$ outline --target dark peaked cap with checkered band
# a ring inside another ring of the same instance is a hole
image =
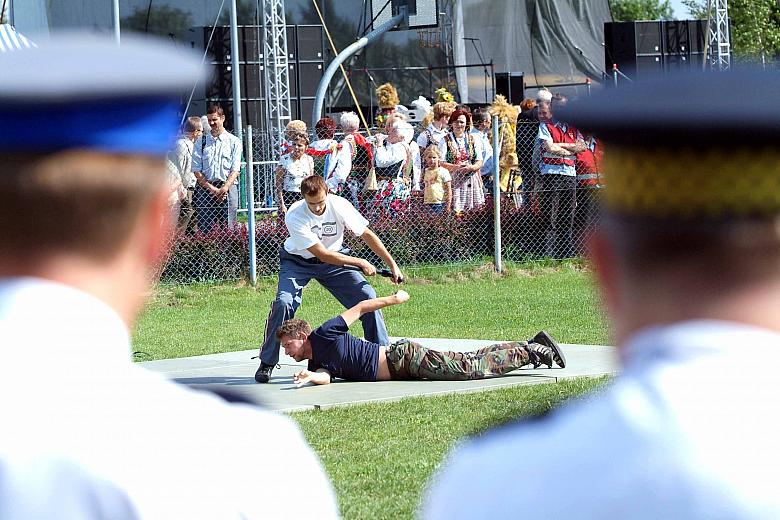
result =
[[[120,46],[108,38],[85,34],[73,33],[55,36],[38,47],[0,54],[0,111],[11,124],[0,140],[0,152],[46,152],[80,148],[107,152],[153,155],[164,155],[172,146],[179,123],[182,97],[203,74],[199,58],[194,53],[173,48],[169,43],[151,38],[124,37]]]
[[[603,89],[592,96],[578,100],[556,110],[556,117],[573,124],[581,130],[592,132],[605,143],[603,205],[613,213],[660,218],[724,218],[780,214],[780,73],[760,70],[737,70],[728,72],[688,74],[631,83],[616,89]]]

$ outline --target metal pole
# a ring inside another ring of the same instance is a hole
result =
[[[492,143],[494,151],[493,160],[493,191],[494,213],[494,259],[496,272],[501,273],[502,269],[501,230],[501,219],[499,169],[500,146],[499,137],[499,119],[497,115],[494,115],[492,121],[493,136]]]
[[[318,86],[312,114],[312,120],[311,125],[314,126],[321,116],[323,107],[325,94],[331,80],[339,66],[351,56],[403,21],[406,16],[406,10],[403,6],[400,13],[381,25],[377,28],[347,47],[338,54],[329,65],[324,74]]]
[[[618,73],[617,64],[613,64],[613,76],[614,86],[617,87],[618,85]]]
[[[119,4],[119,0],[113,0],[112,5],[112,18],[114,38],[117,44],[120,45],[120,25]]]
[[[247,178],[247,197],[248,219],[248,240],[249,262],[249,270],[250,282],[253,286],[256,285],[257,272],[256,259],[255,228],[255,213],[254,174],[253,151],[253,141],[252,126],[248,124],[246,134],[246,142],[245,146],[248,177]]]
[[[242,139],[241,93],[240,88],[239,54],[238,47],[237,14],[236,0],[231,0],[230,5],[230,19],[231,51],[232,82],[233,96],[233,114],[234,134],[240,139]]]

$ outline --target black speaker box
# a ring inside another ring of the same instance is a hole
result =
[[[520,104],[524,97],[524,74],[521,72],[499,72],[495,74],[496,90],[496,94],[504,95],[511,104]]]
[[[299,97],[314,97],[324,72],[324,66],[323,62],[299,62],[298,67],[298,71]]]
[[[297,60],[296,39],[296,26],[291,25],[287,25],[286,28],[287,52],[289,60]]]
[[[664,21],[664,27],[665,47],[663,52],[670,54],[686,54],[690,52],[690,43],[689,24],[687,20],[676,20],[674,21]]]
[[[298,96],[298,71],[297,67],[295,63],[292,62],[288,64],[288,80],[290,91],[290,97],[294,98]]]
[[[297,118],[305,121],[308,123],[310,120],[312,115],[314,104],[315,98],[299,98],[299,113]]]
[[[300,61],[324,61],[324,50],[323,27],[320,25],[299,25],[297,28],[297,59]]]

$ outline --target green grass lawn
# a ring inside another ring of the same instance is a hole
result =
[[[320,456],[335,487],[344,519],[412,519],[428,480],[452,445],[464,436],[476,434],[494,426],[526,416],[539,416],[567,399],[598,388],[606,382],[607,378],[593,379],[583,378],[556,383],[513,387],[484,392],[404,399],[398,402],[361,405],[295,413],[291,416],[300,424],[308,440]],[[523,453],[507,453],[507,458],[516,460],[522,472]],[[518,473],[518,482],[525,478]]]
[[[344,407],[291,414],[325,464],[336,489],[343,516],[348,519],[412,519],[428,478],[454,443],[463,437],[520,417],[545,413],[566,399],[603,385],[604,378],[505,388],[485,392],[407,399],[397,402]],[[545,264],[511,265],[500,276],[488,265],[422,268],[407,272],[405,288],[413,298],[406,304],[385,309],[385,317],[391,336],[496,339],[529,338],[540,329],[546,329],[561,342],[603,344],[607,342],[607,328],[601,316],[588,271],[577,261],[556,265]],[[267,314],[276,289],[276,279],[262,279],[255,288],[244,284],[158,287],[142,315],[134,335],[134,349],[145,353],[138,360],[159,359],[258,348]],[[343,311],[338,302],[314,281],[304,292],[304,302],[297,316],[318,324]],[[385,279],[371,280],[381,296],[396,290]],[[523,453],[506,454],[522,464]],[[361,334],[359,326],[353,332]]]
[[[599,311],[588,272],[578,263],[571,262],[558,266],[509,266],[505,274],[497,275],[489,265],[470,269],[457,268],[421,269],[407,273],[407,282],[404,287],[412,297],[407,304],[383,310],[390,336],[463,338],[508,340],[529,338],[541,329],[547,330],[560,342],[602,344],[607,341],[606,327]],[[219,285],[160,286],[142,314],[133,337],[135,350],[143,352],[139,360],[161,359],[258,348],[261,342],[264,323],[276,290],[276,279],[261,279],[256,288],[245,284]],[[317,325],[342,312],[341,305],[314,280],[304,291],[302,306],[297,316]],[[379,295],[391,294],[396,288],[386,280],[378,277],[371,280]],[[353,330],[358,335],[363,334],[358,323]]]

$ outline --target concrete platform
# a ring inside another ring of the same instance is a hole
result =
[[[307,366],[305,362],[297,363],[282,352],[280,359],[281,367],[274,370],[270,384],[256,384],[254,375],[260,360],[250,358],[257,355],[257,350],[252,350],[138,363],[146,368],[158,372],[175,381],[195,387],[223,387],[274,410],[285,411],[310,409],[369,402],[397,400],[406,397],[487,390],[506,386],[550,382],[565,378],[592,377],[617,373],[616,348],[607,346],[562,344],[567,363],[567,368],[539,369],[524,368],[496,378],[472,381],[415,381],[349,382],[338,380],[330,385],[296,388],[292,382],[293,373]],[[441,350],[463,351],[472,350],[498,342],[489,340],[460,340],[435,338],[412,338],[424,346]]]

